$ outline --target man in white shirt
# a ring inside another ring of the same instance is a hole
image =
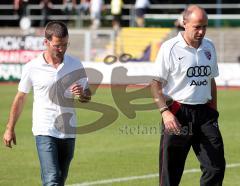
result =
[[[90,14],[92,25],[91,23],[91,28],[94,29],[98,29],[101,25],[101,16],[102,8],[104,3],[103,0],[91,0],[90,3]]]
[[[208,21],[207,15],[205,10],[195,5],[190,5],[184,12],[184,32],[179,32],[178,36],[165,42],[161,47],[156,60],[156,78],[152,81],[151,86],[153,97],[162,116],[163,124],[160,146],[160,181],[160,186],[175,186],[179,185],[184,168],[185,161],[191,145],[200,163],[200,166],[203,173],[200,182],[200,186],[221,186],[224,177],[225,165],[223,141],[218,125],[218,119],[216,85],[214,78],[218,75],[218,68],[214,44],[209,40],[204,38]]]
[[[14,131],[16,123],[22,111],[27,95],[33,87],[34,96],[33,109],[33,123],[32,130],[36,140],[36,144],[41,167],[41,176],[43,185],[52,185],[63,186],[67,177],[69,166],[73,157],[75,141],[75,134],[74,130],[66,130],[76,127],[76,115],[72,103],[74,99],[74,95],[78,97],[79,101],[84,102],[89,101],[92,96],[88,87],[87,78],[83,67],[79,60],[65,54],[69,43],[68,29],[64,23],[59,21],[48,22],[45,31],[45,38],[44,43],[47,49],[39,56],[25,65],[22,74],[17,93],[12,105],[9,118],[3,138],[3,141],[6,146],[12,148],[11,143],[16,144],[16,136]],[[70,120],[64,118],[65,114],[70,114],[71,116]]]

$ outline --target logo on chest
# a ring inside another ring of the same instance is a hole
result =
[[[187,70],[187,77],[191,78],[195,78],[191,80],[190,86],[207,86],[208,84],[208,80],[203,77],[207,77],[211,75],[211,67],[207,65],[208,66],[199,66],[189,67]]]
[[[204,50],[204,53],[207,59],[210,60],[211,60],[211,58],[212,56],[210,51],[206,50]]]
[[[206,77],[210,75],[211,73],[211,67],[207,65],[208,66],[199,66],[189,67],[187,70],[187,76],[190,77]]]
[[[179,59],[177,60],[181,61],[183,61],[181,60],[185,57],[183,56],[177,58]]]

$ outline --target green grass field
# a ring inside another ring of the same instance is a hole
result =
[[[160,136],[159,132],[151,129],[159,129],[160,114],[155,110],[150,111],[138,111],[135,118],[130,119],[119,111],[119,116],[115,122],[107,127],[97,131],[77,136],[75,155],[71,165],[67,182],[68,185],[79,183],[127,177],[148,175],[158,173],[158,162],[159,140]],[[39,166],[34,139],[31,130],[31,119],[32,95],[29,95],[27,103],[16,128],[17,140],[17,145],[10,149],[0,144],[0,186],[33,186],[41,184]],[[240,95],[239,90],[219,90],[218,97],[218,105],[220,114],[219,123],[223,136],[225,147],[225,155],[227,164],[235,164],[240,163],[239,157],[240,149],[240,130],[239,119],[240,103],[239,105]],[[1,138],[4,131],[8,116],[10,106],[17,89],[17,85],[0,85],[0,126]],[[158,179],[156,176],[151,178],[139,179],[106,184],[103,185],[124,186],[154,186],[158,185]],[[92,100],[100,103],[104,103],[118,109],[113,100],[110,89],[106,88],[99,88]],[[227,168],[224,181],[224,186],[230,186],[239,185],[240,181],[239,177],[240,167]],[[88,124],[100,117],[100,114],[92,111],[81,109],[77,109],[79,122],[79,126]],[[187,173],[182,176],[181,186],[188,186],[199,185],[200,172]],[[185,168],[186,170],[199,168],[199,164],[192,151],[191,151],[188,157]],[[133,101],[135,102],[150,102],[150,99],[144,100]],[[94,185],[102,185],[98,183]]]

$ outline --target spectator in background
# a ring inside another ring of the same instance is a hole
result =
[[[76,12],[79,17],[76,21],[76,25],[78,28],[83,26],[83,23],[84,19],[80,18],[85,16],[83,15],[87,15],[89,14],[90,0],[80,0],[79,4],[77,1],[77,7]]]
[[[81,0],[80,3],[80,11],[84,13],[85,14],[87,14],[89,10],[90,4],[90,0]]]
[[[113,17],[112,24],[114,30],[117,31],[118,31],[121,25],[121,16],[122,12],[123,2],[122,0],[111,0],[111,13]]]
[[[76,13],[77,7],[77,1],[75,0],[64,0],[62,1],[64,8],[63,10],[64,14],[65,16],[66,14],[66,24],[68,24],[71,19],[70,20],[70,16],[74,15]]]
[[[70,15],[74,14],[74,12],[77,8],[77,1],[75,0],[63,0],[63,4],[65,8],[64,9],[65,15]]]
[[[91,27],[92,29],[96,29],[100,27],[101,25],[101,15],[103,4],[103,0],[91,0],[90,3],[90,9],[91,23]]]
[[[50,15],[50,11],[52,7],[52,5],[51,0],[41,0],[40,4],[41,8],[41,12],[42,18],[40,22],[40,27],[45,27],[45,26],[48,21],[48,15]]]
[[[14,0],[14,14],[19,15],[19,21],[22,17],[27,16],[27,6],[29,1],[27,0]]]
[[[144,18],[144,16],[148,7],[150,4],[149,0],[136,0],[135,4],[136,16],[136,22],[138,27],[144,27],[145,23]]]

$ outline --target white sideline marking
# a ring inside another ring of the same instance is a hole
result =
[[[151,174],[139,176],[135,176],[127,177],[118,178],[102,180],[95,181],[91,182],[87,182],[76,184],[66,185],[69,186],[84,186],[101,185],[113,183],[120,182],[125,182],[133,180],[147,179],[152,178],[158,177],[160,175],[157,173],[155,174]],[[183,172],[183,174],[192,173],[201,172],[201,170],[199,169],[188,169]],[[229,168],[240,167],[240,163],[236,163],[234,164],[230,164],[226,165],[226,168]]]

